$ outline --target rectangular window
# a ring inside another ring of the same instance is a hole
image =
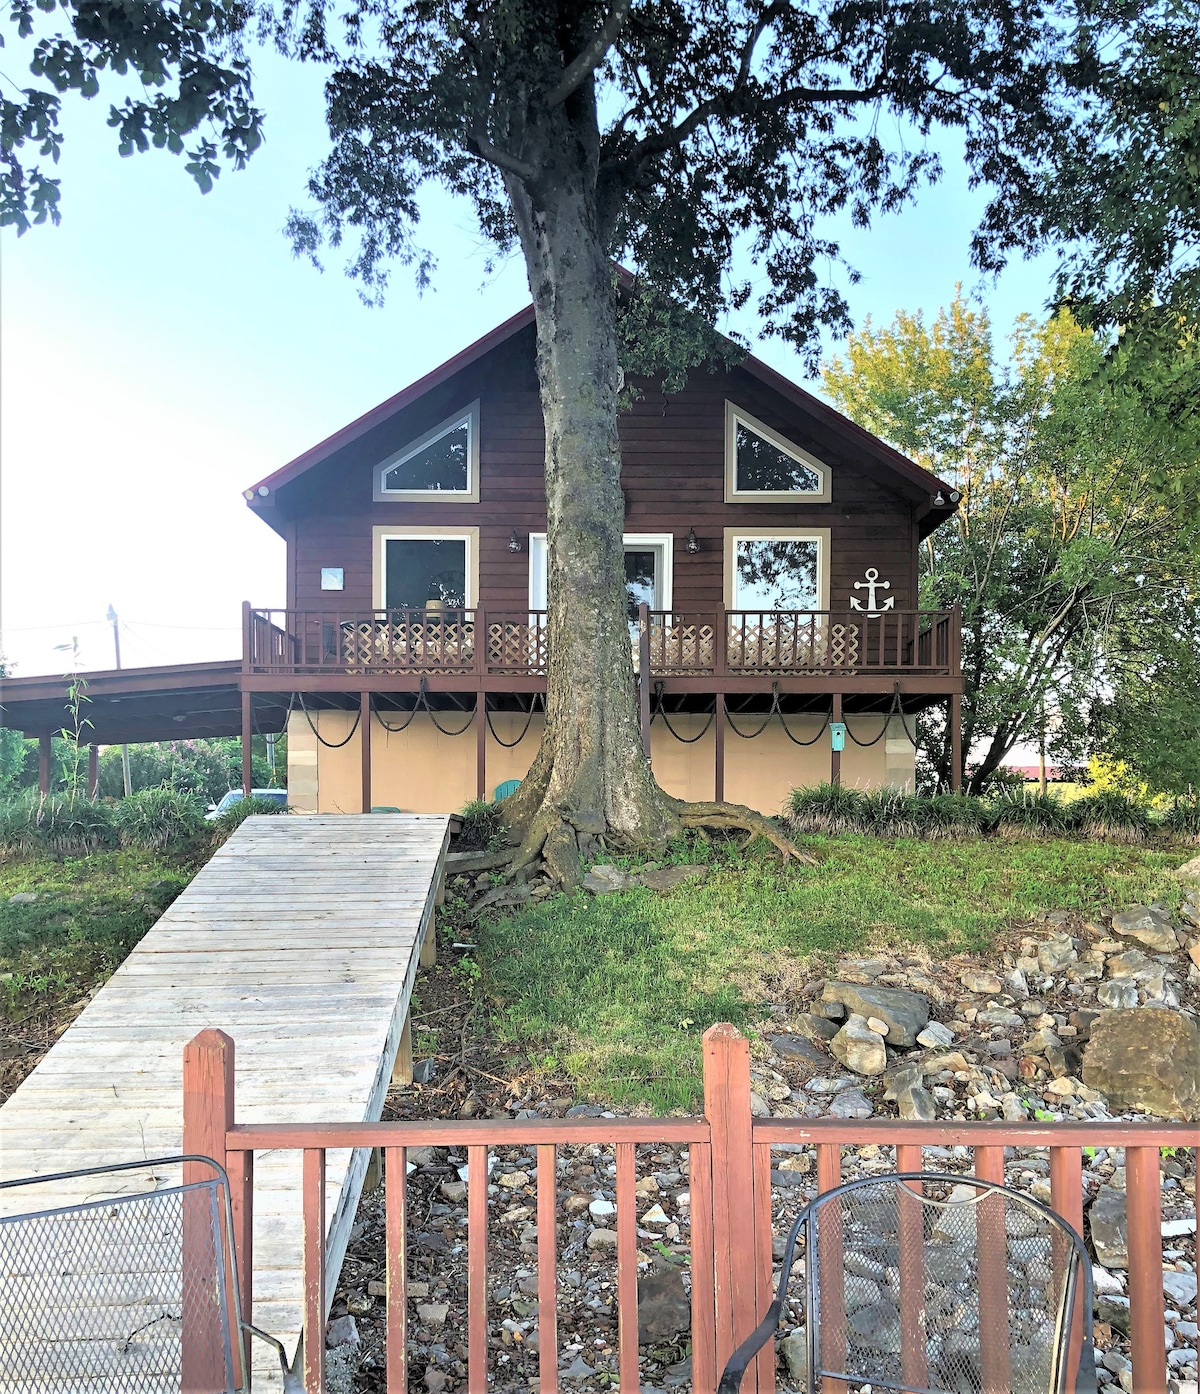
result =
[[[477,602],[478,582],[478,529],[396,529],[376,528],[375,596],[377,609],[406,609],[455,610],[474,607]]]
[[[376,466],[374,498],[378,501],[478,502],[478,440],[479,404],[477,400],[464,411],[436,426]]]
[[[630,534],[623,537],[628,616],[632,622],[636,620],[640,603],[645,603],[653,610],[668,610],[672,601],[673,536],[669,534]],[[536,610],[545,609],[547,604],[546,534],[531,534],[529,547],[530,563],[530,608]]]
[[[828,529],[794,530],[726,529],[726,605],[733,610],[770,611],[810,611],[828,609]]]
[[[726,453],[725,502],[740,501],[770,502],[803,500],[816,503],[830,501],[830,470],[822,462],[732,403],[726,401]]]

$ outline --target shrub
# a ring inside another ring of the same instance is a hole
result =
[[[195,797],[168,787],[140,790],[117,805],[117,823],[122,844],[158,851],[178,848],[197,837],[206,828],[201,807]]]
[[[1019,792],[1014,790],[1004,792],[993,803],[991,809],[991,824],[999,836],[1010,838],[1066,835],[1075,828],[1075,817],[1056,795],[1023,789]]]
[[[53,794],[43,797],[37,790],[25,790],[0,804],[0,849],[11,855],[29,855],[44,849],[60,855],[80,855],[117,846],[117,834],[112,806],[80,796]]]
[[[286,813],[289,808],[273,800],[251,796],[240,800],[209,825],[217,837],[217,841],[223,841],[235,831],[247,817],[261,814],[274,815]]]
[[[1128,844],[1144,842],[1152,827],[1150,812],[1143,804],[1116,790],[1106,790],[1078,799],[1071,807],[1079,831],[1087,837]]]
[[[866,797],[860,790],[826,782],[818,785],[795,788],[790,792],[784,816],[793,832],[833,834],[850,831],[855,832],[865,831],[867,826]]]
[[[864,794],[861,808],[864,831],[883,837],[918,837],[922,835],[929,821],[925,811],[927,801],[918,796],[885,785]]]
[[[1187,798],[1177,799],[1165,816],[1163,822],[1164,829],[1175,839],[1183,842],[1200,843],[1200,795]]]
[[[40,799],[36,790],[25,789],[0,801],[0,851],[10,855],[26,855],[34,851],[39,844],[36,813]]]
[[[465,805],[458,815],[462,821],[462,828],[455,844],[458,850],[471,850],[488,848],[493,839],[504,833],[505,827],[501,803],[495,803],[484,800],[472,800]]]
[[[987,808],[981,799],[965,794],[940,793],[924,800],[926,823],[924,835],[930,839],[980,837],[990,830],[990,820]]]

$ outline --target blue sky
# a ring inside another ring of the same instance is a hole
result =
[[[281,231],[290,207],[303,201],[304,174],[325,147],[319,75],[268,55],[256,60],[256,95],[267,111],[266,143],[241,174],[224,173],[209,196],[200,196],[178,160],[158,152],[122,160],[106,124],[108,97],[70,106],[64,122],[63,223],[0,241],[0,649],[18,674],[65,671],[76,638],[83,667],[111,667],[112,634],[103,617],[111,602],[121,615],[125,665],[233,656],[238,652],[240,603],[283,604],[283,543],[247,512],[239,491],[439,363],[519,308],[526,300],[523,266],[515,258],[489,277],[469,206],[432,190],[425,204],[424,236],[441,258],[433,290],[420,297],[401,267],[383,309],[367,307],[335,261],[323,275],[293,258]],[[983,202],[950,150],[946,177],[912,208],[864,233],[844,229],[844,248],[864,279],[848,291],[855,319],[889,320],[897,308],[937,311],[960,281],[981,291],[1000,331],[1021,311],[1040,311],[1047,294],[1049,263],[1019,264],[983,287],[969,263],[968,242]],[[754,347],[778,371],[802,379],[801,363],[790,348],[770,339]],[[743,315],[735,325],[755,339],[754,317]]]

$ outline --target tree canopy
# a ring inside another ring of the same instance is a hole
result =
[[[1168,680],[1184,660],[1183,630],[1200,597],[1200,518],[1193,501],[1155,488],[1161,472],[1193,467],[1200,458],[1200,430],[1167,429],[1139,394],[1098,374],[1104,344],[1063,312],[1043,323],[1023,316],[1012,335],[1008,362],[1000,361],[989,317],[960,294],[931,321],[903,312],[885,329],[868,324],[851,338],[846,355],[827,364],[823,380],[830,397],[851,416],[956,485],[963,495],[956,517],[930,536],[923,555],[923,604],[963,606],[964,736],[972,785],[982,789],[1016,744],[1046,739],[1055,758],[1078,765],[1090,749],[1112,750],[1111,733],[1119,720],[1128,731],[1138,693],[1146,704],[1161,673],[1160,697],[1180,686]],[[948,783],[949,755],[944,731],[934,731],[933,763],[941,782]]]

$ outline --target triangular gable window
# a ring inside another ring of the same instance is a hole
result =
[[[463,412],[441,423],[379,464],[375,473],[375,500],[380,501],[478,502],[478,436],[479,404],[477,400]]]
[[[828,502],[830,498],[830,469],[806,451],[728,401],[726,407],[726,501],[778,501],[802,498],[811,502]]]

